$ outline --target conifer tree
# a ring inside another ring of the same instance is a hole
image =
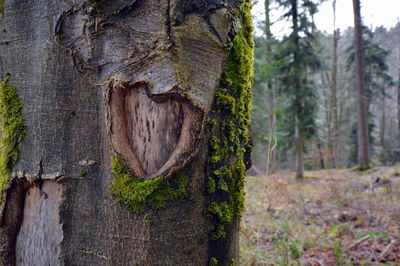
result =
[[[310,74],[320,67],[320,62],[316,54],[315,47],[316,40],[314,37],[314,32],[315,26],[311,18],[317,11],[317,4],[309,0],[277,0],[281,7],[285,8],[284,18],[290,21],[292,25],[292,29],[291,33],[283,38],[278,54],[279,63],[278,68],[281,86],[281,92],[287,99],[286,109],[288,133],[290,137],[294,135],[294,141],[296,161],[296,178],[303,178],[304,165],[303,160],[304,146],[304,142],[312,137],[315,132],[316,94]]]

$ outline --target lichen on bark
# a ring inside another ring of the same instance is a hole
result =
[[[1,126],[0,155],[0,191],[2,192],[0,196],[0,203],[2,203],[4,197],[3,195],[5,187],[9,179],[10,172],[15,163],[18,161],[20,152],[20,144],[26,136],[25,127],[25,118],[22,114],[22,110],[23,104],[19,96],[16,88],[8,84],[9,79],[5,78],[0,84],[0,112]]]
[[[208,191],[215,199],[205,208],[205,213],[214,219],[214,230],[211,234],[211,240],[216,240],[226,237],[225,226],[230,225],[235,217],[241,217],[244,207],[244,187],[246,171],[245,158],[245,153],[251,149],[250,136],[250,114],[252,93],[251,89],[253,80],[253,55],[254,43],[252,34],[253,30],[251,15],[251,0],[243,0],[236,11],[241,23],[241,28],[234,38],[232,44],[222,77],[220,89],[215,94],[212,114],[213,118],[210,124],[211,132],[216,132],[210,141],[209,168],[210,175],[207,183]]]
[[[115,177],[112,184],[111,194],[116,197],[116,203],[124,203],[136,212],[143,211],[145,207],[151,207],[155,209],[165,207],[168,202],[183,200],[187,194],[187,187],[189,183],[189,179],[187,175],[179,172],[169,179],[164,179],[162,176],[154,179],[143,179],[133,176],[128,167],[124,165],[122,161],[118,158],[114,157],[112,159],[112,171]]]

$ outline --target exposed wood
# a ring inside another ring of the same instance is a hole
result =
[[[133,86],[111,85],[106,94],[106,103],[108,131],[112,148],[115,153],[122,158],[138,177],[154,178],[160,176],[168,177],[177,171],[185,167],[196,154],[203,127],[203,112],[193,106],[190,102],[176,94],[159,95],[155,94],[150,97],[147,85],[138,83]]]
[[[63,233],[59,213],[59,206],[63,200],[63,186],[53,181],[45,181],[39,186],[34,186],[27,190],[25,198],[22,223],[17,237],[16,246],[16,265],[29,265],[33,262],[37,265],[58,265],[62,264],[60,260],[60,253],[61,249],[60,245],[63,238]]]
[[[129,143],[135,152],[144,171],[150,175],[156,172],[167,160],[175,149],[180,138],[183,119],[183,110],[181,105],[177,100],[169,99],[161,103],[157,103],[147,96],[145,88],[128,89],[125,95],[125,111],[126,127]]]

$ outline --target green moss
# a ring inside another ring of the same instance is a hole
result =
[[[0,109],[1,129],[0,152],[0,190],[4,192],[5,186],[9,179],[9,176],[12,168],[19,158],[20,148],[20,144],[26,136],[25,129],[25,119],[22,113],[23,104],[17,92],[17,89],[8,84],[8,78],[5,78],[0,84]],[[3,202],[3,193],[0,195],[0,202]]]
[[[0,19],[3,17],[4,11],[5,0],[0,0]]]
[[[318,179],[321,177],[310,175],[306,175],[305,174],[304,179]]]
[[[91,4],[95,7],[99,7],[101,4],[106,3],[109,1],[107,0],[89,0]]]
[[[210,193],[214,193],[216,189],[216,185],[214,179],[212,177],[208,177],[207,188],[208,192]]]
[[[133,176],[128,168],[124,165],[120,159],[114,157],[112,160],[112,171],[116,178],[113,180],[112,185],[111,194],[115,196],[117,203],[123,203],[127,205],[137,212],[141,211],[146,207],[151,207],[155,209],[167,206],[167,202],[183,200],[187,194],[187,187],[189,183],[189,178],[182,173],[178,173],[169,180],[160,177],[153,179],[141,179]]]
[[[217,259],[214,257],[212,257],[209,262],[209,266],[214,266],[218,265],[219,262],[218,259]]]
[[[236,260],[232,258],[230,264],[228,265],[232,266],[236,266]]]
[[[86,176],[88,174],[86,172],[82,171],[81,170],[78,176],[78,177],[82,178]]]
[[[210,119],[208,123],[209,123],[209,126],[211,129],[217,126],[217,121],[214,119]]]
[[[372,163],[368,163],[367,166],[366,166],[357,165],[351,169],[354,171],[365,171],[370,169],[374,167],[373,166]]]
[[[211,240],[216,240],[225,238],[226,234],[225,230],[225,226],[221,224],[217,224],[215,229],[212,233],[211,236]]]
[[[240,16],[242,27],[234,38],[229,53],[222,79],[221,85],[214,97],[214,102],[212,114],[216,118],[212,118],[217,122],[216,129],[217,133],[211,138],[210,145],[210,152],[209,156],[211,175],[209,179],[208,184],[212,183],[210,178],[213,178],[218,190],[214,189],[208,189],[209,194],[224,193],[223,196],[217,196],[215,202],[211,202],[205,209],[205,213],[213,218],[215,222],[214,230],[211,234],[211,239],[216,240],[223,238],[227,235],[223,229],[232,222],[234,217],[241,217],[244,207],[244,187],[246,171],[244,160],[244,155],[247,150],[251,149],[249,128],[250,124],[250,116],[252,92],[251,90],[253,79],[253,53],[254,45],[252,32],[253,28],[251,18],[251,0],[243,0],[234,15]]]
[[[221,191],[229,192],[229,189],[227,184],[224,179],[220,179],[218,182],[218,189],[223,190]]]

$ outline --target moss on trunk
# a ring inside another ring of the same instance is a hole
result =
[[[0,83],[0,109],[1,129],[0,152],[0,189],[2,192],[0,196],[0,203],[3,202],[4,196],[3,196],[5,187],[9,179],[10,172],[15,163],[18,161],[20,152],[20,144],[25,137],[25,119],[22,113],[23,104],[19,96],[16,88],[9,85],[7,77]]]
[[[176,173],[169,181],[161,177],[153,179],[143,179],[134,177],[128,167],[125,166],[120,159],[114,157],[112,160],[112,171],[115,176],[116,177],[112,183],[111,193],[116,197],[116,203],[123,203],[129,206],[133,210],[137,212],[141,211],[146,207],[151,207],[155,209],[166,206],[167,202],[183,200],[187,194],[187,187],[189,183],[189,177],[180,172]]]
[[[3,16],[4,12],[4,8],[5,0],[0,0],[0,20]]]
[[[215,135],[210,138],[209,175],[207,184],[208,192],[214,200],[205,208],[205,213],[214,219],[214,230],[211,234],[211,239],[216,241],[226,237],[225,227],[230,225],[235,217],[241,217],[244,207],[244,187],[246,171],[245,158],[245,153],[251,149],[250,134],[250,114],[252,93],[251,89],[253,80],[253,53],[254,45],[252,33],[253,29],[251,17],[251,1],[243,0],[237,11],[242,26],[234,38],[225,67],[225,71],[223,75],[220,88],[215,95],[212,114],[213,118],[209,124],[210,130]]]

